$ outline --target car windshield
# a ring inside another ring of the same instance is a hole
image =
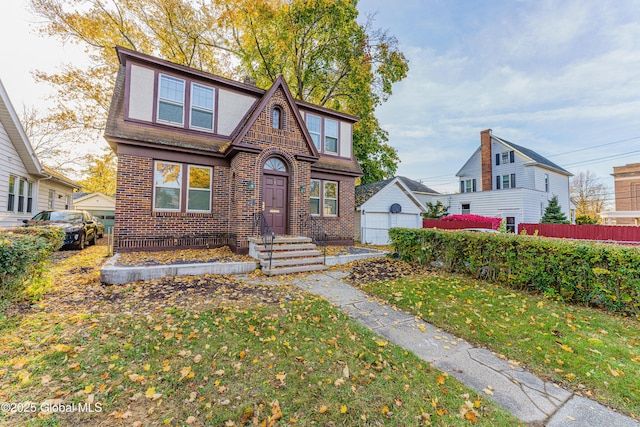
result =
[[[75,212],[43,212],[35,216],[33,220],[46,220],[55,221],[78,222],[82,222],[82,214]]]

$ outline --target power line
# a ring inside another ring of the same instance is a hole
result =
[[[545,156],[548,157],[552,157],[584,151],[602,147],[630,141],[638,139],[640,139],[640,135],[636,137],[628,138],[627,139],[619,140],[607,143],[596,145],[579,149],[566,152]]]

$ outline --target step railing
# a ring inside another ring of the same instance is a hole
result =
[[[267,253],[269,257],[269,269],[271,269],[273,254],[273,247],[276,234],[272,231],[268,222],[263,212],[259,212],[254,215],[253,229],[254,227],[254,234],[256,233],[261,236],[262,242]]]
[[[299,218],[300,230],[307,237],[311,238],[314,244],[323,248],[323,264],[326,264],[326,248],[328,239],[328,235],[318,220],[310,214],[300,214]]]

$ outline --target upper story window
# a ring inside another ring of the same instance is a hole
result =
[[[306,124],[311,137],[317,149],[321,152],[332,154],[338,154],[339,148],[339,122],[336,120],[324,118],[310,114],[306,114]]]
[[[193,82],[191,89],[191,108],[190,117],[191,127],[209,130],[213,130],[214,94],[213,88],[194,83]]]
[[[549,175],[547,174],[544,175],[544,180],[545,192],[549,192]]]
[[[496,178],[496,189],[504,189],[515,188],[516,186],[516,176],[515,174],[511,174],[509,175],[497,175]]]
[[[160,74],[159,79],[157,113],[157,121],[174,125],[188,127],[194,129],[212,131],[214,127],[214,115],[215,89],[205,85],[166,75]],[[188,116],[187,124],[185,126],[185,116]]]
[[[321,151],[321,142],[322,120],[319,116],[307,115],[307,127],[313,141],[317,149]]]
[[[337,154],[338,150],[338,122],[334,120],[325,119],[325,127],[324,150],[326,152],[333,153]]]
[[[505,151],[507,152],[497,153],[495,155],[495,164],[498,165],[503,164],[514,163],[515,161],[515,155],[514,151]]]
[[[271,121],[272,123],[272,127],[275,129],[282,129],[282,111],[280,107],[274,107],[272,111]]]
[[[469,180],[464,180],[460,181],[460,192],[463,193],[477,192],[476,183],[476,179],[467,179]]]
[[[159,82],[158,111],[158,120],[165,122],[182,125],[184,122],[184,108],[185,86],[186,81],[165,75],[159,75]]]

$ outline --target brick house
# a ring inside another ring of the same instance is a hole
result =
[[[613,225],[632,225],[636,226],[640,225],[640,163],[634,163],[621,166],[613,167],[613,171],[615,195],[615,211],[602,212],[600,215],[604,224]]]
[[[159,249],[216,247],[227,245],[240,254],[248,252],[248,239],[259,234],[260,226],[265,220],[276,235],[308,236],[310,217],[323,227],[330,241],[336,244],[352,244],[354,233],[354,180],[363,173],[353,154],[352,130],[356,117],[294,99],[281,75],[267,91],[248,82],[241,83],[120,47],[116,47],[120,64],[104,137],[118,155],[118,168],[114,233],[114,250],[118,252]]]

